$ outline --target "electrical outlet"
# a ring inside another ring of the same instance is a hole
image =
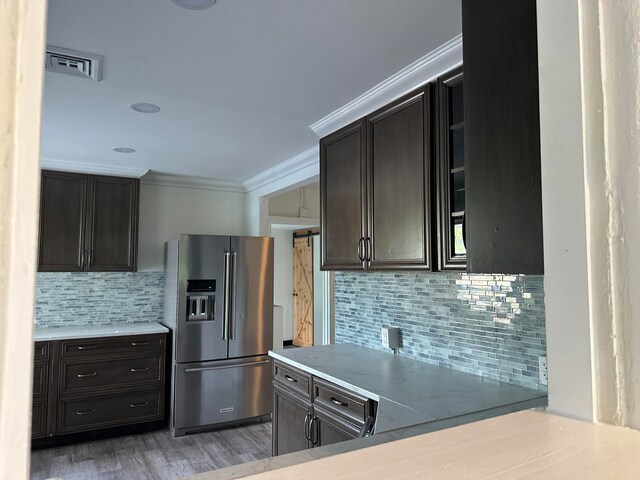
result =
[[[539,364],[539,379],[541,384],[543,385],[547,385],[548,383],[548,377],[547,360],[546,356],[540,356],[539,358],[538,356]]]
[[[393,349],[394,351],[399,349],[401,346],[400,333],[400,329],[397,327],[381,327],[381,342],[383,347]]]
[[[382,327],[381,330],[381,342],[383,347],[388,348],[389,348],[389,335],[388,328]]]

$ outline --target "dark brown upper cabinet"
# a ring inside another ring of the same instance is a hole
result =
[[[351,270],[364,268],[361,255],[366,227],[365,147],[365,121],[360,120],[320,140],[321,231],[321,270]]]
[[[42,171],[39,252],[38,271],[135,271],[137,254],[139,187],[138,179]]]
[[[464,235],[465,225],[465,196],[466,191],[464,149],[464,137],[465,127],[463,107],[463,69],[459,67],[438,78],[436,85],[436,105],[434,124],[437,147],[436,152],[436,171],[438,187],[438,270],[466,270],[466,251]]]
[[[322,270],[376,270],[431,269],[430,242],[430,162],[428,89],[420,88],[366,117],[320,140],[321,228],[322,257],[321,266]]]
[[[88,176],[74,174],[54,172],[43,172],[41,182],[40,214],[39,256],[38,271],[84,271],[84,256],[85,224],[87,205]]]
[[[536,18],[536,0],[495,0],[491,2],[479,2],[475,0],[462,0],[462,26],[463,33],[465,149],[467,267],[469,272],[543,274],[542,216]]]
[[[431,161],[429,135],[429,92],[431,85],[426,86],[382,108],[366,118],[367,132],[367,232],[365,244],[366,267],[371,270],[431,269],[430,240],[430,179]]]

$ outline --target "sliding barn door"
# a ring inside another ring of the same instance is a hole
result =
[[[304,238],[295,238],[294,243],[294,324],[293,344],[297,346],[313,346],[313,245],[309,236]]]

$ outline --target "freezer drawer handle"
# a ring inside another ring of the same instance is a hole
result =
[[[219,370],[232,368],[243,367],[256,366],[269,364],[271,360],[265,360],[261,361],[234,365],[221,366],[211,367],[207,367],[189,368],[185,369],[185,372],[197,372],[213,370]]]

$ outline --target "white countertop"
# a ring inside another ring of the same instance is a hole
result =
[[[436,366],[373,349],[351,344],[331,345],[270,351],[269,356],[379,402],[375,431],[379,433],[402,427],[454,417],[531,401],[539,398],[543,404],[546,392],[538,391]]]
[[[611,479],[622,480],[636,480],[640,471],[640,432],[615,426],[594,424],[536,411],[529,410],[357,450],[281,468],[280,456],[269,459],[271,468],[260,469],[258,465],[244,471],[254,480],[277,480],[288,479],[323,480],[329,478],[357,480],[398,479],[418,479],[441,480],[463,479],[488,480],[505,479],[536,480],[540,479],[591,480]],[[216,480],[240,478],[234,474],[241,465],[193,476],[194,480]]]
[[[116,323],[105,325],[63,326],[65,327],[36,327],[34,330],[34,341],[39,341],[86,338],[118,336],[149,334],[168,333],[168,328],[156,322],[150,322],[148,323]]]

